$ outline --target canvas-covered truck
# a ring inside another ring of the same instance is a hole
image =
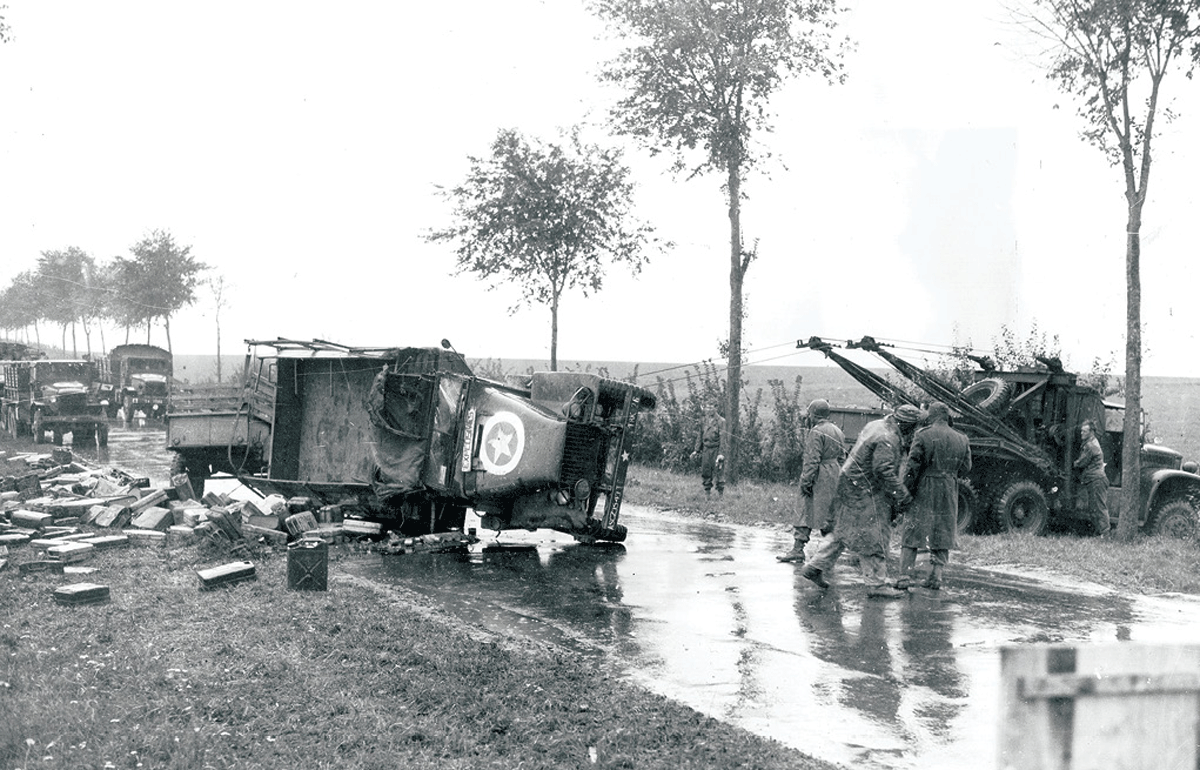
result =
[[[305,497],[383,522],[406,537],[462,529],[468,508],[479,514],[484,529],[554,529],[586,542],[625,540],[626,528],[618,522],[635,423],[640,411],[654,408],[655,395],[634,385],[587,373],[537,372],[519,384],[503,383],[476,376],[461,355],[449,348],[361,348],[320,341],[249,341],[244,396],[227,426],[235,441],[257,421],[266,427],[256,469],[222,461],[244,484],[267,496]],[[225,439],[203,448],[173,438],[206,417],[193,411],[173,410],[168,414],[168,445],[188,472],[222,450],[238,448]]]
[[[62,444],[65,433],[70,433],[76,445],[94,441],[101,446],[107,446],[109,430],[105,402],[95,396],[95,364],[89,360],[39,359],[3,362],[4,394],[2,405],[5,430],[13,439],[30,434],[36,444],[44,443],[49,433],[54,444]]]
[[[171,352],[156,346],[145,344],[126,344],[116,346],[104,357],[99,360],[97,389],[102,399],[108,402],[109,418],[115,418],[120,411],[127,425],[140,416],[152,421],[162,421],[168,408],[173,370],[173,358]]]
[[[1121,485],[1124,406],[1105,400],[1097,390],[1082,384],[1055,359],[1042,357],[1039,366],[1001,372],[985,359],[977,359],[982,367],[974,373],[975,382],[964,389],[949,385],[930,372],[901,357],[872,336],[845,343],[845,348],[865,350],[875,355],[930,397],[948,404],[956,426],[970,438],[973,466],[968,482],[960,487],[959,531],[1023,531],[1040,535],[1053,525],[1078,529],[1089,527],[1085,502],[1073,464],[1080,446],[1080,427],[1085,419],[1094,422],[1103,452],[1110,486],[1109,509],[1113,525],[1124,504]],[[1200,531],[1200,476],[1185,470],[1181,453],[1146,441],[1143,434],[1131,438],[1141,445],[1141,478],[1136,515],[1140,527],[1149,532],[1191,537]],[[820,351],[891,407],[906,403],[920,406],[919,398],[835,350],[834,345],[815,336],[797,346]]]

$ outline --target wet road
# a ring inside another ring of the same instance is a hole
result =
[[[1100,591],[1058,589],[1047,583],[955,569],[940,594],[921,591],[899,600],[865,600],[855,569],[839,566],[834,586],[823,592],[773,557],[790,546],[789,534],[673,518],[625,506],[622,517],[631,535],[623,546],[583,546],[553,532],[505,533],[497,544],[475,546],[471,553],[374,557],[342,565],[353,574],[414,589],[465,621],[501,633],[551,642],[604,659],[623,676],[705,713],[774,739],[825,760],[863,768],[955,768],[995,766],[1000,698],[999,647],[1029,642],[1194,641],[1200,603],[1190,599],[1131,599]]]
[[[585,546],[554,532],[483,534],[484,541],[467,554],[369,556],[338,562],[340,570],[381,583],[400,584],[473,625],[506,635],[552,643],[604,661],[622,676],[709,715],[775,739],[821,759],[861,768],[950,768],[995,766],[1000,698],[999,647],[1036,642],[1090,643],[1123,640],[1157,643],[1193,642],[1200,623],[1200,602],[1188,597],[1127,597],[1088,587],[1063,588],[1047,582],[951,567],[942,592],[916,591],[897,601],[865,600],[855,569],[843,562],[826,592],[799,577],[799,570],[774,559],[790,546],[790,534],[660,515],[626,504],[621,515],[631,534],[624,545]],[[78,446],[74,451],[94,462],[148,475],[155,484],[167,480],[170,464],[162,430],[114,430],[107,450]]]

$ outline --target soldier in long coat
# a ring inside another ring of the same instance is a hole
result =
[[[928,409],[929,426],[918,430],[915,434],[904,467],[904,485],[913,496],[913,504],[906,510],[901,529],[901,548],[900,577],[895,587],[906,590],[915,583],[914,573],[917,550],[927,545],[930,550],[931,572],[922,585],[931,590],[940,590],[942,571],[948,560],[950,550],[956,547],[958,508],[958,479],[969,474],[972,462],[968,436],[949,426],[949,409],[943,402],[933,402]]]
[[[804,564],[805,550],[812,531],[817,530],[824,534],[831,530],[833,524],[832,509],[841,464],[846,455],[845,440],[842,430],[829,420],[830,410],[828,402],[823,399],[814,399],[808,407],[808,419],[812,422],[805,439],[797,505],[797,519],[793,529],[793,550],[778,557],[779,561]]]
[[[869,597],[896,598],[906,594],[888,583],[886,561],[894,510],[902,509],[911,502],[911,496],[900,480],[901,449],[905,434],[911,434],[922,417],[920,409],[905,404],[889,416],[866,424],[840,471],[834,505],[835,524],[832,536],[823,543],[814,557],[803,569],[802,576],[822,587],[829,585],[825,577],[835,565],[842,552],[848,548],[857,554]]]

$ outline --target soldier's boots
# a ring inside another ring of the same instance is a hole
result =
[[[902,547],[901,552],[900,567],[901,577],[896,581],[895,586],[898,590],[906,590],[917,584],[914,576],[916,557],[916,549]]]
[[[821,569],[817,568],[810,564],[806,564],[801,572],[801,576],[809,580],[822,588],[826,588],[830,585],[823,576]]]
[[[896,588],[886,584],[872,587],[867,590],[867,596],[871,598],[894,599],[902,597],[907,595],[907,591]]]
[[[934,565],[925,580],[921,583],[922,587],[932,591],[938,591],[941,587],[941,576],[943,568],[939,565]]]
[[[797,540],[790,551],[782,555],[776,557],[779,562],[804,564],[805,560],[805,542]]]

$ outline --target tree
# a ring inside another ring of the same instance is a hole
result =
[[[191,257],[191,246],[178,246],[169,231],[155,230],[130,248],[134,260],[117,259],[117,274],[121,290],[125,297],[123,314],[128,323],[145,321],[147,329],[146,344],[150,344],[150,333],[153,320],[159,318],[163,319],[168,350],[173,352],[170,331],[170,318],[175,312],[195,302],[201,272],[209,267]]]
[[[206,283],[212,294],[214,309],[214,318],[216,337],[216,378],[218,384],[222,383],[223,367],[222,368],[221,329],[220,315],[223,308],[227,306],[226,292],[228,287],[224,276],[218,275],[208,279]]]
[[[6,22],[4,14],[0,12],[0,43],[7,42],[11,39],[11,28]],[[4,11],[7,10],[7,5],[0,5],[0,11]]]
[[[1125,379],[1126,405],[1122,457],[1122,487],[1124,492],[1117,533],[1120,539],[1131,539],[1137,527],[1141,474],[1140,449],[1141,423],[1141,230],[1152,161],[1152,145],[1157,117],[1171,118],[1161,88],[1168,72],[1182,68],[1189,79],[1200,52],[1200,0],[1035,0],[1021,16],[1026,26],[1051,42],[1049,78],[1078,100],[1078,111],[1085,124],[1081,137],[1101,150],[1110,164],[1121,168],[1127,209],[1125,226],[1126,330]]]
[[[551,314],[550,369],[557,371],[558,322],[561,299],[566,290],[580,289],[585,297],[602,289],[606,262],[623,263],[636,275],[647,259],[645,249],[658,245],[649,226],[634,220],[631,214],[633,186],[619,151],[581,142],[578,130],[572,131],[565,145],[530,141],[513,129],[500,130],[492,144],[490,158],[469,157],[470,169],[464,182],[443,194],[455,203],[452,226],[430,232],[425,238],[432,242],[450,242],[456,245],[457,274],[469,272],[495,286],[516,282],[522,289],[520,304],[547,304]]]
[[[79,354],[74,329],[76,322],[82,322],[88,342],[88,351],[90,355],[90,321],[97,313],[98,300],[94,279],[96,270],[95,260],[82,249],[73,246],[62,250],[50,250],[41,252],[35,279],[41,290],[43,318],[61,325],[63,335],[62,348],[66,350],[66,332],[69,326],[72,334],[71,348],[74,356]]]
[[[667,148],[675,153],[675,171],[695,175],[708,170],[723,174],[730,226],[730,293],[726,416],[730,439],[727,473],[731,483],[738,477],[744,279],[756,251],[744,249],[741,225],[742,181],[760,157],[751,140],[771,130],[768,100],[782,85],[784,76],[815,72],[833,83],[844,80],[832,39],[838,5],[831,0],[592,0],[594,12],[634,41],[602,73],[603,80],[621,85],[629,92],[614,106],[613,117],[616,131],[641,141],[653,154]]]

